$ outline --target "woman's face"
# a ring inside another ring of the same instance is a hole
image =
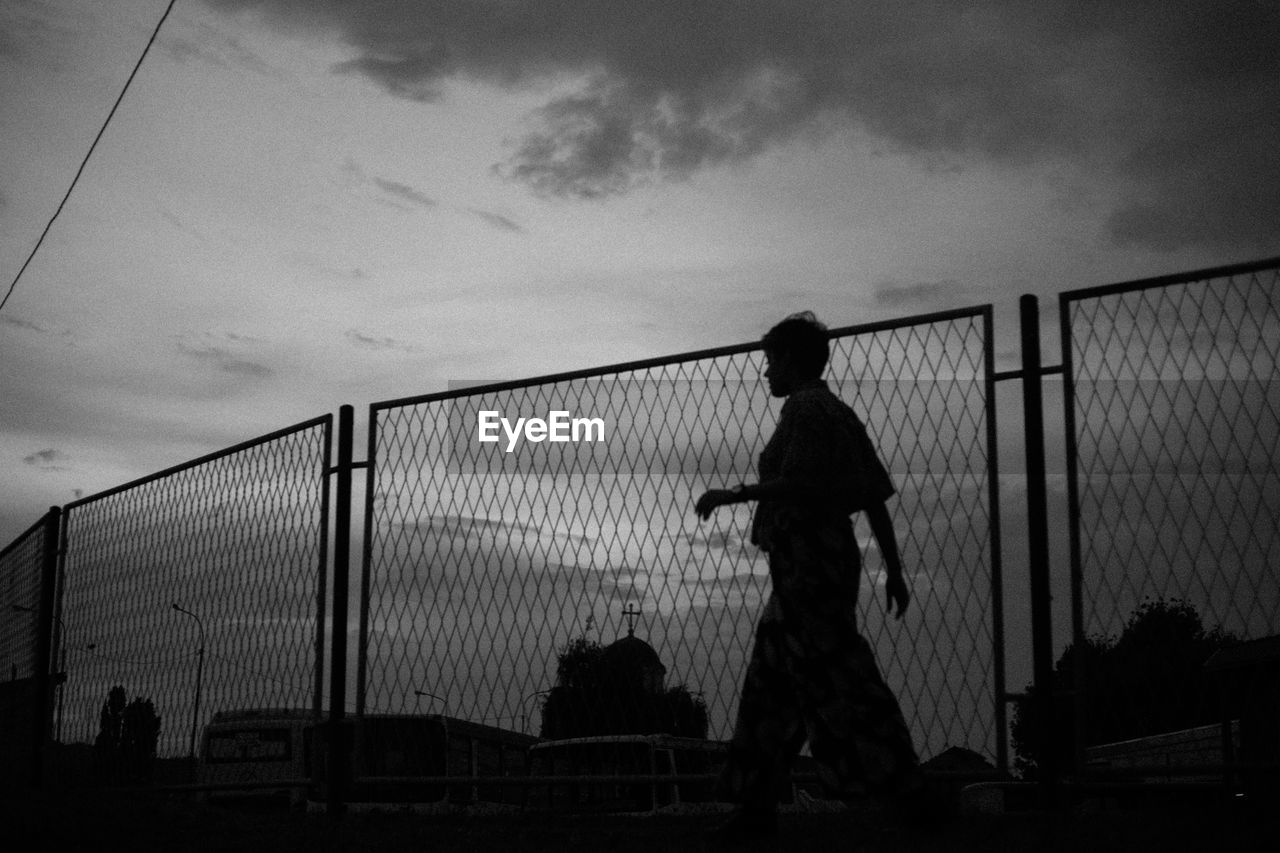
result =
[[[790,394],[794,387],[796,378],[790,359],[786,353],[773,352],[765,350],[766,366],[764,375],[769,387],[770,393],[775,397],[785,397]]]

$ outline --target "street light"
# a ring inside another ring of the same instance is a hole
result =
[[[202,688],[203,668],[205,649],[205,631],[203,623],[196,614],[184,608],[175,602],[171,605],[174,610],[189,616],[196,620],[200,633],[200,646],[198,652],[198,664],[195,697],[192,718],[189,748],[189,757],[194,760],[196,756],[196,741]]]
[[[415,689],[413,692],[417,698],[415,705],[415,714],[420,714],[420,701],[423,696],[428,697],[436,700],[440,702],[444,708],[447,717],[449,710],[447,700],[428,692]]]
[[[521,729],[522,733],[528,734],[527,725],[527,715],[525,712],[526,705],[529,699],[541,695],[549,694],[553,689],[544,689],[528,694],[522,699],[520,704],[521,718]]]
[[[62,725],[65,690],[65,683],[67,676],[67,668],[66,664],[67,650],[65,643],[65,624],[60,614],[54,614],[58,624],[57,647],[60,653],[60,669],[61,679],[57,682],[58,694],[56,733],[56,741],[62,743]],[[37,616],[38,612],[35,608],[15,603],[10,608],[16,612],[25,612]]]

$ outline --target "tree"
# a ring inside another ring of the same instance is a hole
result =
[[[707,709],[702,699],[691,694],[684,685],[658,690],[650,689],[632,668],[612,660],[603,646],[584,637],[572,639],[560,654],[555,686],[543,702],[541,737],[554,739],[619,734],[667,734],[705,739],[708,725]]]
[[[100,781],[107,784],[149,782],[154,766],[161,722],[150,699],[136,698],[129,703],[124,687],[117,685],[111,689],[100,713],[100,729],[94,744],[94,762],[96,774]]]
[[[1076,670],[1082,667],[1085,678],[1081,702],[1084,745],[1107,743],[1220,722],[1214,685],[1202,666],[1215,651],[1241,641],[1219,627],[1207,631],[1196,608],[1182,600],[1145,602],[1133,612],[1118,639],[1088,638],[1080,645],[1069,645],[1054,668],[1054,745],[1060,766],[1069,766],[1075,749],[1075,702]],[[1025,776],[1034,776],[1040,757],[1040,724],[1034,709],[1041,692],[1032,684],[1015,704],[1011,733],[1016,756],[1015,767]]]

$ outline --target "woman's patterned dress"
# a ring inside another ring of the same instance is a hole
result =
[[[761,483],[780,477],[805,481],[826,491],[825,499],[806,503],[760,502],[753,519],[752,540],[767,552],[773,589],[759,622],[741,696],[728,762],[718,785],[723,799],[763,808],[771,807],[785,791],[792,761],[807,738],[825,784],[838,797],[907,792],[921,785],[918,758],[898,703],[881,676],[871,648],[857,628],[856,605],[860,579],[860,551],[853,532],[851,513],[894,495],[894,487],[858,416],[819,379],[802,385],[786,398],[776,430],[758,460]]]

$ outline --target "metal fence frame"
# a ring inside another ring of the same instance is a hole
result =
[[[235,457],[258,452],[269,454],[273,444],[287,441],[297,436],[310,442],[310,449],[316,453],[315,481],[310,484],[315,502],[315,513],[311,520],[316,530],[315,542],[306,546],[314,549],[315,563],[307,569],[313,576],[314,600],[309,613],[316,626],[310,640],[312,672],[307,690],[312,711],[319,715],[325,688],[325,639],[327,627],[325,609],[328,599],[328,559],[330,499],[329,479],[333,425],[333,415],[323,415],[251,439],[67,504],[62,510],[57,568],[57,586],[50,656],[51,661],[68,641],[61,628],[70,614],[65,612],[68,586],[76,581],[68,575],[76,570],[70,565],[81,542],[77,528],[78,517],[105,501],[137,494],[148,487],[161,488],[186,474],[198,479],[201,467],[236,463]],[[200,493],[233,499],[243,498],[244,491],[272,480],[246,480],[222,493],[216,493],[216,486]],[[190,750],[194,752],[199,733],[200,689],[197,685],[191,721]],[[198,679],[202,678],[205,661],[205,632],[203,620],[195,613],[186,613],[199,623],[200,638]],[[187,720],[167,720],[166,730],[186,731]],[[133,509],[125,518],[135,521],[148,512],[145,504]],[[272,505],[272,512],[288,512],[290,508],[287,497]],[[63,780],[73,785],[87,780]],[[165,499],[171,507],[175,499],[169,497]],[[182,610],[175,600],[173,610]],[[220,546],[214,541],[215,554]]]
[[[67,642],[62,621],[68,550],[76,548],[73,532],[77,515],[95,502],[171,477],[307,428],[324,427],[319,517],[313,710],[322,718],[324,693],[328,687],[330,777],[326,793],[331,812],[341,811],[351,778],[351,743],[345,741],[346,689],[349,668],[354,667],[357,717],[365,711],[370,574],[378,452],[378,414],[393,408],[625,373],[751,353],[761,348],[753,342],[589,369],[370,404],[367,461],[353,461],[353,416],[351,406],[342,406],[337,427],[337,460],[333,463],[333,419],[330,414],[289,427],[54,509],[0,551],[0,582],[25,583],[23,602],[7,601],[0,619],[29,621],[33,684],[39,708],[33,720],[34,757],[26,777],[36,784],[49,783],[48,766],[41,761],[41,751],[50,741],[55,687],[66,677],[65,666],[56,663]],[[977,318],[983,333],[981,382],[985,401],[986,482],[992,642],[991,699],[994,707],[999,768],[1008,770],[1006,700],[1023,698],[1005,693],[1005,648],[995,387],[999,380],[1023,380],[1029,475],[1028,515],[1032,544],[1031,557],[1034,681],[1043,704],[1029,708],[1034,713],[1053,714],[1052,634],[1049,628],[1049,576],[1045,531],[1042,383],[1050,375],[1063,373],[1070,572],[1071,639],[1075,644],[1085,640],[1083,526],[1081,507],[1081,424],[1077,423],[1077,383],[1080,378],[1071,318],[1073,309],[1087,300],[1191,285],[1213,279],[1280,270],[1280,257],[1059,293],[1062,365],[1041,367],[1038,305],[1034,297],[1023,297],[1023,369],[995,373],[991,305],[831,330],[832,339],[848,338],[959,318]],[[351,473],[368,467],[362,535],[358,646],[353,653],[347,647],[349,544],[352,533]],[[1085,780],[1080,736],[1083,670],[1076,667],[1076,753],[1072,767],[1045,766],[1042,781],[1054,786],[1066,772]],[[454,783],[511,782],[507,779],[451,776]],[[331,505],[329,477],[336,474],[336,498]],[[326,632],[330,634],[328,668],[325,659]],[[328,547],[334,548],[333,566],[328,565]],[[39,590],[27,589],[38,575]],[[17,571],[31,576],[18,582]],[[653,780],[673,780],[659,774]]]
[[[901,330],[969,319],[981,328],[982,342],[981,366],[972,382],[981,386],[984,404],[982,437],[986,465],[981,472],[986,496],[982,507],[987,525],[985,548],[990,575],[985,593],[992,645],[988,688],[993,717],[995,759],[1002,773],[1008,768],[1003,615],[1003,588],[1001,563],[995,382],[991,305],[839,328],[829,331],[833,341],[883,333],[897,334]],[[361,601],[360,648],[356,654],[357,716],[365,712],[367,677],[371,554],[375,525],[373,504],[378,493],[378,414],[394,408],[452,401],[475,395],[525,389],[559,383],[613,376],[759,351],[763,348],[758,341],[521,380],[391,400],[370,405],[367,461],[355,466],[367,468],[364,540],[361,573]],[[913,381],[911,377],[889,377],[889,381]],[[748,617],[754,624],[755,613]]]
[[[1067,291],[1059,294],[1059,311],[1066,445],[1068,520],[1070,543],[1070,595],[1071,641],[1078,650],[1088,639],[1085,621],[1085,592],[1088,581],[1084,557],[1084,540],[1087,534],[1081,506],[1082,490],[1080,479],[1085,460],[1081,448],[1084,425],[1077,422],[1078,395],[1077,386],[1082,379],[1077,350],[1086,344],[1073,332],[1073,310],[1084,303],[1178,287],[1190,288],[1202,284],[1207,288],[1213,281],[1280,271],[1280,257]],[[1071,757],[1071,770],[1078,778],[1087,779],[1093,774],[1084,759],[1085,698],[1088,686],[1087,656],[1081,654],[1074,665],[1074,683],[1069,689],[1073,696],[1074,753]],[[1217,766],[1218,771],[1229,770],[1232,759],[1231,737],[1224,721],[1223,750],[1225,766]],[[1044,696],[1052,692],[1052,672],[1037,680],[1045,682]],[[1186,767],[1188,774],[1202,773],[1211,768],[1202,765]],[[1271,297],[1273,307],[1280,298],[1278,291]],[[1173,329],[1164,329],[1170,340],[1175,336]],[[1272,623],[1269,630],[1280,631],[1280,624]],[[1140,382],[1140,377],[1132,376],[1129,381]]]
[[[43,517],[0,551],[0,580],[7,581],[0,624],[5,624],[4,638],[25,647],[29,658],[19,679],[19,663],[10,662],[9,695],[4,698],[6,723],[21,721],[26,712],[31,727],[25,744],[30,750],[28,766],[30,784],[40,786],[43,775],[43,748],[50,734],[53,689],[66,674],[53,672],[53,644],[60,521],[63,510],[53,506]],[[27,633],[17,626],[20,622],[30,624],[31,630]],[[20,572],[26,575],[25,583],[17,577]],[[19,583],[28,588],[17,589]],[[22,649],[12,651],[21,655]],[[6,776],[5,782],[14,781]]]

